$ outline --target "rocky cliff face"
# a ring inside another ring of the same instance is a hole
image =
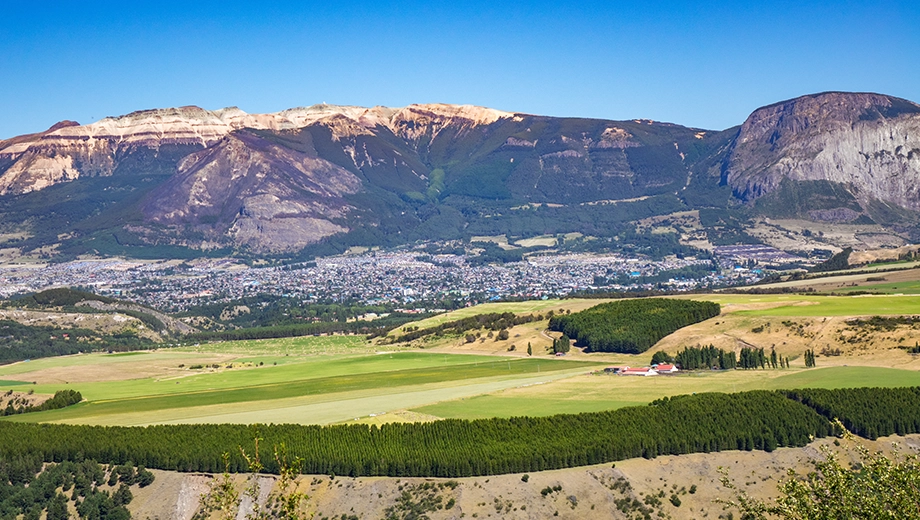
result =
[[[510,114],[480,107],[430,104],[414,105],[400,109],[320,105],[290,109],[273,114],[248,114],[235,107],[212,111],[193,106],[139,111],[123,116],[106,118],[98,122],[82,126],[72,122],[61,123],[42,133],[23,136],[0,142],[0,195],[28,193],[85,176],[106,176],[114,174],[123,158],[139,153],[156,154],[160,149],[180,146],[186,153],[192,149],[207,148],[236,130],[247,128],[277,131],[301,128],[321,122],[333,130],[333,136],[338,139],[371,133],[377,127],[383,127],[398,135],[411,139],[427,132],[437,133],[444,126],[472,126],[491,123]]]
[[[739,129],[714,132],[645,120],[615,121],[516,114],[467,105],[425,104],[399,108],[316,105],[267,114],[248,114],[234,107],[213,111],[190,107],[140,111],[82,126],[67,121],[41,133],[0,141],[0,226],[34,234],[29,246],[58,243],[60,235],[93,243],[75,251],[113,250],[127,245],[247,248],[257,253],[293,252],[334,235],[353,234],[335,247],[376,244],[494,234],[534,235],[573,232],[612,237],[628,222],[687,209],[728,207],[732,197],[756,205],[762,213],[847,223],[886,212],[901,220],[905,212],[920,212],[920,105],[878,94],[826,93],[802,97],[756,110]]]
[[[349,230],[334,222],[342,219],[350,208],[342,196],[357,192],[361,186],[360,180],[352,173],[313,154],[293,150],[268,141],[248,131],[240,131],[227,136],[213,146],[188,156],[180,162],[175,177],[148,196],[141,208],[150,222],[168,227],[170,234],[180,238],[188,230],[203,234],[208,242],[223,243],[229,239],[238,246],[247,246],[257,252],[294,251],[332,234]]]
[[[743,124],[727,162],[725,179],[740,199],[750,201],[776,190],[784,180],[797,181],[826,181],[842,185],[865,207],[873,199],[920,212],[920,110],[920,106],[906,100],[876,94],[824,93],[795,99],[757,109]]]

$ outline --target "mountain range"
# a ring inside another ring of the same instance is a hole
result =
[[[44,132],[0,140],[0,247],[44,252],[66,258],[85,253],[164,257],[228,254],[279,257],[340,252],[352,246],[390,246],[429,240],[467,239],[481,234],[526,237],[579,233],[614,248],[643,232],[637,221],[696,210],[712,244],[758,241],[746,232],[754,219],[796,219],[806,223],[877,225],[910,241],[920,237],[920,104],[882,94],[829,92],[793,99],[757,109],[739,126],[718,132],[647,120],[617,121],[518,114],[468,105],[424,104],[400,108],[317,105],[268,114],[248,114],[235,107],[212,111],[193,106],[140,111],[86,125],[64,120]]]

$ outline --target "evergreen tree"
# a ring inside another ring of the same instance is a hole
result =
[[[127,505],[133,499],[133,495],[129,488],[127,484],[122,483],[112,496],[114,505],[119,506]]]
[[[566,353],[570,351],[570,338],[566,334],[557,339],[553,341],[553,353]]]
[[[652,366],[653,365],[665,363],[672,363],[674,360],[670,355],[663,351],[658,351],[653,354],[651,361]]]
[[[530,342],[528,342],[527,347],[527,354],[528,356],[532,356],[532,347]]]
[[[69,520],[69,514],[67,504],[67,498],[58,492],[50,502],[47,508],[47,520]]]
[[[617,301],[598,305],[587,310],[567,315],[559,315],[551,318],[549,324],[551,330],[561,332],[572,338],[588,351],[614,352],[638,354],[647,350],[664,337],[680,328],[719,315],[720,305],[710,302],[654,298]]]
[[[813,350],[806,350],[804,358],[805,358],[805,366],[808,368],[816,366],[815,355]]]

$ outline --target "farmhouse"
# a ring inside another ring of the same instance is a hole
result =
[[[658,375],[657,371],[648,367],[639,368],[627,367],[618,373],[622,375],[647,376],[651,376]]]
[[[651,367],[660,374],[669,374],[678,372],[679,369],[675,365],[671,364],[658,364]]]

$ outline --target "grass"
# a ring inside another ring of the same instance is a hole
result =
[[[489,356],[463,355],[441,355],[429,353],[408,353],[399,353],[348,357],[336,356],[305,358],[287,357],[280,364],[228,369],[209,370],[175,369],[171,376],[73,384],[50,383],[34,385],[36,393],[52,394],[58,390],[69,388],[80,391],[86,399],[90,401],[124,399],[146,396],[176,394],[187,394],[191,392],[219,392],[225,390],[351,375],[355,376],[404,370],[410,370],[494,362],[496,358]],[[228,366],[223,363],[218,363],[222,367]]]
[[[915,295],[920,294],[920,281],[905,281],[901,282],[877,283],[868,283],[863,285],[859,285],[846,287],[834,288],[830,290],[836,293],[845,293],[861,291],[868,291],[885,293],[890,294],[896,294]]]
[[[724,315],[674,334],[642,356],[585,355],[577,352],[562,360],[542,355],[551,339],[543,335],[546,321],[513,327],[508,341],[466,344],[459,338],[443,338],[425,345],[441,352],[400,346],[378,346],[359,336],[341,335],[226,342],[121,354],[88,354],[35,360],[0,367],[0,390],[20,390],[26,385],[40,395],[63,389],[79,390],[88,401],[67,409],[23,415],[3,420],[51,421],[100,424],[145,424],[169,422],[273,422],[324,423],[360,420],[378,423],[382,414],[470,418],[591,412],[642,404],[664,396],[702,392],[734,392],[757,389],[864,386],[920,386],[920,371],[862,366],[834,366],[842,363],[917,368],[916,360],[901,351],[887,350],[880,338],[873,351],[826,361],[823,368],[786,370],[703,372],[672,377],[639,378],[584,374],[604,362],[642,366],[648,363],[652,352],[661,348],[670,351],[698,342],[734,348],[742,341],[777,345],[777,351],[797,357],[810,342],[835,343],[834,329],[819,319],[805,329],[822,331],[818,337],[791,336],[773,317],[838,317],[920,313],[920,295],[858,296],[710,294],[679,296],[722,303]],[[542,313],[550,309],[583,310],[608,300],[577,299],[483,304],[417,322],[420,328],[488,312]],[[772,333],[753,334],[751,328],[773,321]],[[538,357],[520,356],[529,341]],[[503,357],[512,343],[517,346],[516,357]],[[891,282],[899,287],[914,282]],[[385,347],[394,352],[374,352]]]
[[[201,423],[241,423],[245,424],[273,422],[280,423],[325,424],[343,422],[359,422],[379,424],[406,416],[406,408],[422,406],[446,400],[486,394],[523,385],[573,376],[572,370],[562,370],[557,372],[515,377],[499,376],[490,378],[433,383],[388,389],[384,393],[377,389],[332,393],[278,400],[241,403],[159,411],[153,414],[132,414],[90,418],[93,423],[102,424]],[[584,373],[583,368],[573,372]]]
[[[563,399],[543,398],[507,397],[496,395],[481,395],[462,400],[447,401],[413,409],[413,412],[444,418],[477,419],[496,417],[535,416],[547,416],[551,415],[595,412],[645,404],[641,401],[594,400],[575,401]]]
[[[204,352],[224,354],[261,355],[301,355],[355,353],[373,352],[373,347],[369,345],[364,336],[348,335],[333,335],[331,336],[310,336],[257,340],[247,340],[207,343],[192,347],[183,347],[175,350],[190,352]]]
[[[265,401],[340,392],[375,389],[385,394],[398,387],[495,377],[512,377],[594,366],[596,363],[529,359],[480,361],[472,363],[459,363],[448,358],[468,358],[472,356],[444,356],[428,355],[427,358],[445,358],[445,365],[394,370],[370,371],[323,377],[303,377],[299,380],[261,384],[250,381],[244,386],[192,391],[177,393],[134,397],[96,396],[88,402],[65,409],[45,413],[14,416],[18,419],[32,421],[71,419],[83,416],[98,416],[133,413],[258,401]]]
[[[33,383],[29,381],[6,380],[0,380],[0,387],[8,387],[24,385],[30,385]]]
[[[810,388],[822,388],[831,389],[840,388],[920,386],[920,372],[909,370],[875,367],[845,366],[847,367],[830,367],[813,369],[787,375],[777,379],[775,388],[779,389]]]
[[[592,412],[645,404],[661,397],[702,392],[736,392],[759,389],[770,390],[811,387],[816,388],[847,388],[873,386],[884,387],[920,386],[920,372],[878,367],[829,367],[825,368],[806,369],[708,372],[699,372],[677,376],[635,377],[600,375],[579,376],[546,384],[512,389],[493,394],[474,397],[469,399],[448,401],[417,408],[411,411],[446,418],[472,419],[490,417],[508,417],[524,415],[543,416],[564,413]]]
[[[79,367],[94,367],[111,365],[135,363],[141,360],[148,362],[174,360],[181,362],[190,358],[189,354],[176,350],[144,351],[135,353],[131,356],[126,356],[115,354],[82,354],[44,358],[2,366],[0,366],[0,376],[11,376],[51,369],[75,369]],[[4,386],[0,382],[0,387]]]
[[[740,315],[757,316],[818,317],[827,316],[862,316],[920,314],[920,296],[871,295],[849,296],[771,295],[693,295],[693,298],[713,301],[723,305],[723,312],[733,312]],[[731,305],[739,305],[752,306],[760,303],[764,308],[732,310]]]

